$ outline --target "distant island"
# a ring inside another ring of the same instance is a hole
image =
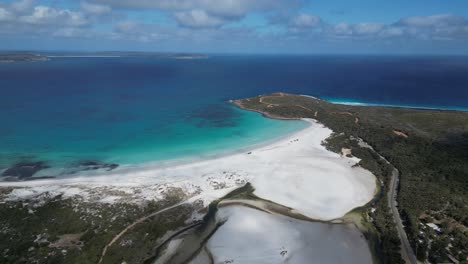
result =
[[[46,61],[48,60],[47,56],[41,55],[42,54],[30,53],[23,53],[7,52],[4,52],[0,53],[0,63],[4,63],[23,62],[42,61]]]
[[[0,62],[8,63],[17,62],[46,61],[52,58],[75,58],[98,57],[104,58],[109,56],[109,58],[114,57],[118,58],[119,57],[161,58],[178,59],[204,59],[209,57],[204,54],[193,53],[149,52],[116,52],[112,51],[104,52],[28,52],[30,51],[21,52],[0,52]]]

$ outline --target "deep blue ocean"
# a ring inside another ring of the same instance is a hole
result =
[[[56,166],[66,166],[80,160],[97,160],[127,164],[217,154],[270,140],[295,131],[306,125],[300,121],[281,121],[264,118],[259,114],[240,110],[228,104],[227,100],[280,91],[311,95],[337,102],[350,102],[452,109],[468,109],[468,57],[322,56],[281,56],[213,55],[206,59],[185,60],[153,58],[54,58],[49,61],[0,64],[0,169],[20,160],[33,159],[44,160]]]

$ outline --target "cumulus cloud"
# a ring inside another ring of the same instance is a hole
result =
[[[464,17],[451,14],[437,14],[439,15],[425,16],[415,16],[403,18],[398,21],[395,25],[410,27],[444,27],[458,25],[462,24],[466,24]]]
[[[406,42],[416,40],[441,41],[468,41],[468,21],[464,17],[451,14],[438,14],[430,16],[420,16],[404,17],[392,23],[378,23],[374,22],[352,23],[345,21],[338,23],[330,23],[315,14],[302,12],[300,7],[304,0],[131,0],[82,0],[73,8],[61,8],[57,6],[48,6],[45,1],[23,0],[0,3],[0,38],[5,34],[73,38],[91,38],[107,40],[117,40],[159,43],[163,42],[180,43],[196,42],[201,43],[223,43],[218,46],[229,45],[249,46],[259,47],[259,42],[266,46],[284,43],[329,43],[328,39],[336,43],[376,43],[380,42],[393,43],[402,40]],[[158,10],[158,16],[153,20],[145,14],[140,21],[137,16],[132,16],[132,20],[125,16],[127,11],[136,12],[148,9]],[[258,19],[250,26],[251,20],[242,23],[232,24],[232,22],[240,21],[253,12],[256,17],[261,17],[269,23],[263,24],[262,19]],[[104,23],[106,27],[96,27]],[[166,18],[171,20],[168,24]]]
[[[33,7],[35,0],[20,0],[11,3],[11,9],[18,13],[20,13],[28,11]]]
[[[380,23],[358,23],[353,26],[353,30],[355,34],[362,35],[369,35],[376,34],[380,33],[385,26],[384,24]]]
[[[97,4],[93,4],[85,1],[86,2],[81,2],[81,7],[85,12],[96,15],[102,15],[110,13],[112,10],[112,8],[110,6]]]
[[[154,9],[170,13],[179,25],[183,27],[198,28],[216,28],[228,23],[238,21],[251,12],[283,13],[289,10],[295,10],[303,4],[306,0],[134,0],[130,1],[124,0],[87,0],[90,2],[109,6],[116,9],[125,10],[131,9],[135,10],[142,9]]]
[[[18,35],[41,36],[47,35],[51,36],[58,35],[63,36],[71,34],[64,34],[64,32],[78,31],[73,29],[89,27],[90,26],[90,22],[88,18],[83,12],[66,9],[61,9],[43,5],[34,6],[35,2],[36,1],[30,0],[13,1],[9,4],[0,5],[0,34]]]
[[[144,43],[150,42],[155,43],[186,43],[197,44],[204,43],[212,45],[215,43],[220,43],[220,47],[227,45],[235,45],[247,42],[258,41],[258,35],[250,29],[242,27],[238,28],[205,28],[195,33],[192,28],[180,27],[168,25],[161,25],[146,23],[140,23],[133,21],[123,21],[115,25],[113,32],[112,38],[122,40],[131,40]]]
[[[135,21],[126,20],[128,21],[122,21],[118,23],[114,26],[113,33],[109,37],[116,40],[129,40],[141,42],[154,42],[169,38],[169,36],[172,38],[176,38],[178,29],[174,28],[161,27],[161,26],[154,24],[139,23]]]
[[[357,38],[366,37],[377,37],[382,31],[385,27],[385,25],[381,23],[354,23],[356,24],[341,22],[343,23],[338,23],[333,25],[329,25],[323,30],[327,36],[336,37],[340,38],[341,37],[353,37]]]
[[[403,18],[389,27],[391,29],[393,28],[400,29],[404,35],[416,37],[422,39],[453,39],[468,38],[465,29],[468,25],[468,21],[464,17],[451,14],[438,14],[440,15],[424,16],[416,16]]]
[[[90,0],[96,3],[103,4],[119,8],[142,9],[149,9],[147,8],[175,11],[184,11],[196,9],[201,9],[214,14],[226,16],[232,15],[233,16],[241,16],[250,11],[259,10],[288,9],[297,7],[306,1],[300,0],[134,0],[130,1],[124,0]]]
[[[10,21],[14,19],[14,14],[5,8],[0,7],[0,22]]]
[[[221,26],[226,23],[226,20],[220,17],[208,14],[206,11],[202,10],[190,10],[192,11],[176,12],[174,15],[175,19],[177,20],[178,24],[184,27],[195,28],[216,28]]]
[[[88,24],[88,22],[81,12],[77,12],[66,10],[56,9],[51,7],[45,6],[36,6],[31,14],[27,15],[19,16],[17,21],[19,22],[37,25],[58,25],[73,26],[77,27],[84,26]]]
[[[292,28],[300,29],[303,28],[315,28],[321,26],[322,21],[320,17],[310,14],[306,14],[302,13],[294,17],[290,20],[289,25]]]
[[[464,29],[468,26],[468,21],[463,17],[450,14],[439,14],[441,15],[405,17],[394,23],[389,24],[377,23],[348,23],[344,22],[335,24],[329,24],[324,26],[324,34],[329,37],[334,38],[353,38],[357,39],[362,38],[388,39],[395,38],[418,39],[420,40],[427,39],[437,40],[460,39],[467,39],[468,35]]]

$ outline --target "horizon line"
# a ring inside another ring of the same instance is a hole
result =
[[[364,52],[309,52],[297,52],[299,53],[291,52],[219,52],[187,51],[160,51],[138,50],[60,50],[56,49],[52,50],[42,49],[44,50],[24,49],[0,49],[0,52],[11,53],[15,52],[22,53],[30,53],[34,52],[41,53],[150,53],[173,54],[188,54],[221,55],[266,55],[289,56],[302,56],[307,55],[320,56],[318,55],[327,56],[409,56],[417,57],[434,56],[468,56],[468,53],[421,53],[399,52],[390,53]]]

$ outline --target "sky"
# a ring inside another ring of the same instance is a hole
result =
[[[357,1],[339,0],[141,0],[0,0],[0,50],[16,50],[97,51],[105,50],[220,53],[331,54],[468,54],[468,0],[361,0]]]

